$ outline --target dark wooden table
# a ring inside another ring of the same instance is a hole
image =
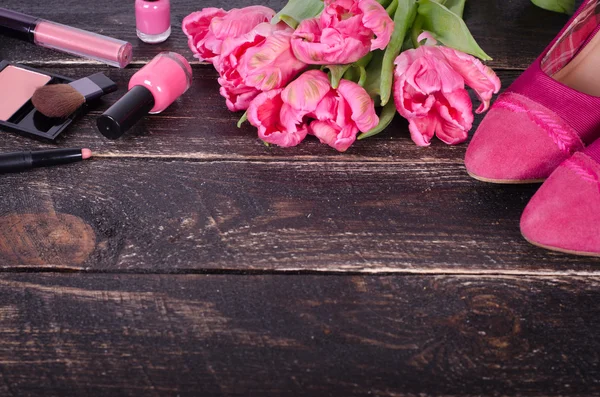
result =
[[[473,396],[477,395],[600,396],[600,260],[548,252],[525,243],[519,232],[519,215],[538,186],[496,186],[469,179],[462,163],[467,144],[451,147],[437,141],[429,148],[417,148],[408,137],[406,121],[399,119],[381,135],[356,143],[345,155],[310,139],[290,150],[262,144],[252,127],[235,128],[239,115],[226,110],[212,67],[194,62],[194,87],[165,113],[148,118],[122,140],[108,141],[95,131],[95,118],[122,94],[130,76],[161,50],[175,50],[192,59],[180,27],[183,16],[204,6],[250,6],[251,0],[173,1],[173,34],[165,44],[151,46],[136,40],[131,0],[101,0],[97,2],[3,0],[2,6],[127,40],[135,45],[135,62],[123,71],[1,37],[0,58],[79,78],[103,70],[122,87],[74,125],[57,145],[61,147],[89,147],[103,156],[88,162],[0,177],[0,396],[218,396],[306,395],[311,396]],[[479,44],[495,59],[491,62],[506,87],[537,56],[568,18],[536,8],[527,0],[468,1],[465,18]],[[16,135],[1,132],[0,151],[52,147]],[[269,0],[265,5],[279,9],[283,0]]]

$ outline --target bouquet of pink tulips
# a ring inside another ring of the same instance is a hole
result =
[[[487,110],[493,94],[500,90],[500,82],[494,72],[479,61],[490,59],[476,43],[462,19],[465,0],[291,0],[279,13],[261,5],[226,11],[214,8],[207,8],[189,15],[183,21],[182,27],[194,56],[203,61],[211,62],[219,73],[220,92],[231,111],[245,111],[239,123],[247,120],[258,129],[258,135],[265,142],[285,147],[298,145],[308,135],[314,135],[322,142],[340,151],[346,151],[355,140],[375,135],[387,127],[397,112],[408,120],[411,137],[417,145],[428,146],[434,135],[447,144],[456,144],[465,141],[473,121],[472,103],[464,85],[471,86],[483,103],[476,109],[478,113]]]

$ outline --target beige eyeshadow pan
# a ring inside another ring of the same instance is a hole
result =
[[[51,80],[50,76],[10,65],[0,71],[0,121],[7,121],[25,104],[30,100],[36,89],[45,85]]]

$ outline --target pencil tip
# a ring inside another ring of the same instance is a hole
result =
[[[81,150],[82,154],[82,159],[84,159],[84,160],[89,158],[92,157],[92,153],[90,149],[85,148]]]

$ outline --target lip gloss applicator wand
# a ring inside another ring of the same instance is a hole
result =
[[[84,148],[82,149],[56,149],[37,151],[16,152],[3,154],[0,154],[0,173],[17,172],[33,168],[67,164],[89,159],[92,155],[91,149]]]

